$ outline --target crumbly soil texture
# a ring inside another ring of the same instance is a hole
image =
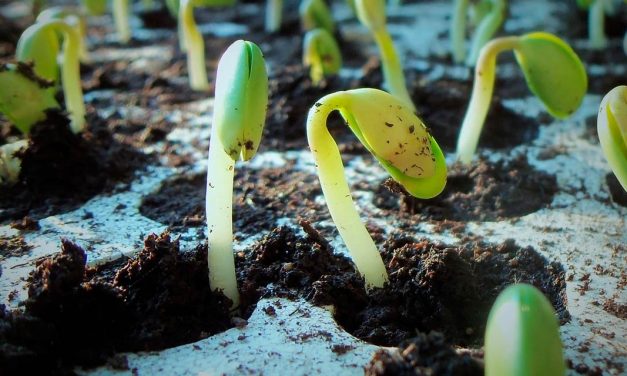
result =
[[[88,113],[86,130],[78,134],[73,133],[69,126],[69,120],[64,113],[54,110],[49,110],[46,119],[34,125],[28,137],[28,147],[17,154],[21,160],[21,169],[18,182],[14,185],[0,187],[0,223],[21,219],[26,216],[37,219],[75,209],[89,199],[100,193],[110,191],[115,188],[117,183],[130,182],[135,172],[151,160],[147,155],[116,140],[108,129],[106,121],[93,112]]]
[[[49,372],[66,375],[76,365],[90,367],[104,363],[117,352],[161,349],[196,341],[234,326],[246,325],[245,318],[250,316],[260,298],[275,296],[291,298],[304,297],[317,304],[335,306],[335,319],[353,335],[375,344],[395,346],[419,333],[442,332],[446,341],[430,333],[426,351],[444,352],[431,358],[429,367],[452,367],[448,345],[479,346],[490,306],[500,291],[509,283],[526,282],[537,286],[548,296],[562,320],[568,320],[563,267],[555,263],[549,263],[531,248],[520,248],[510,241],[497,245],[472,244],[460,248],[397,236],[392,237],[385,242],[383,256],[390,273],[390,282],[383,288],[366,292],[363,279],[357,274],[348,258],[335,255],[328,242],[309,222],[301,221],[302,234],[288,227],[276,228],[249,249],[235,255],[241,303],[239,318],[232,318],[229,312],[230,301],[224,296],[209,289],[205,247],[200,246],[192,252],[180,252],[178,242],[167,233],[147,237],[142,251],[133,259],[96,268],[87,268],[85,250],[65,239],[59,254],[41,261],[29,279],[28,297],[22,311],[0,310],[0,371],[10,374],[17,372]],[[465,358],[454,361],[471,370],[479,366],[474,361]]]

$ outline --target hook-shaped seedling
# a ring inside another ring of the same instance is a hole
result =
[[[302,0],[299,7],[299,12],[302,29],[306,31],[321,28],[326,30],[330,33],[333,34],[335,30],[335,24],[329,8],[323,0]]]
[[[246,161],[254,156],[259,146],[265,121],[268,98],[268,81],[266,68],[262,53],[258,46],[251,42],[239,40],[232,44],[222,56],[217,69],[214,108],[208,159],[206,202],[206,214],[208,230],[208,260],[210,285],[212,290],[221,290],[233,303],[233,308],[239,307],[239,296],[236,279],[233,250],[232,207],[233,184],[235,161],[239,159]]]
[[[79,40],[79,54],[81,61],[86,62],[89,60],[89,55],[86,46],[85,40],[86,38],[87,28],[85,19],[82,13],[77,8],[58,6],[45,9],[37,17],[36,22],[42,22],[50,20],[62,20],[75,28],[80,37]]]
[[[597,131],[601,146],[610,167],[619,181],[624,190],[627,192],[627,86],[621,85],[613,89],[605,95],[600,105],[597,121]]]
[[[360,141],[392,176],[397,181],[411,194],[420,198],[432,198],[442,191],[446,182],[446,163],[442,152],[437,143],[429,133],[425,125],[403,101],[388,93],[375,89],[356,89],[332,93],[322,98],[310,109],[307,121],[307,131],[308,141],[315,160],[321,185],[329,210],[339,232],[347,247],[359,273],[364,276],[367,287],[382,287],[387,280],[387,272],[377,248],[360,219],[351,197],[338,147],[327,129],[327,119],[330,113],[337,110]]]
[[[587,77],[583,63],[568,44],[552,34],[541,32],[535,32],[519,36],[496,38],[483,47],[475,68],[475,79],[469,106],[462,124],[457,144],[457,158],[463,163],[470,163],[475,152],[480,134],[491,102],[496,72],[496,59],[499,53],[513,49],[517,61],[524,74],[527,85],[533,94],[540,99],[549,113],[557,118],[566,118],[578,109],[587,89]]]
[[[16,52],[16,57],[18,61],[33,63],[35,72],[38,76],[48,80],[56,81],[58,68],[57,61],[57,56],[59,52],[58,36],[62,36],[63,44],[63,63],[61,67],[61,78],[66,108],[70,115],[72,129],[76,134],[85,128],[85,108],[80,78],[80,65],[79,61],[80,47],[80,36],[74,27],[61,20],[52,19],[35,23],[25,30],[18,41]]]
[[[486,328],[484,349],[485,357],[485,376],[519,375],[523,376],[540,375],[564,375],[566,370],[559,330],[559,324],[554,310],[551,304],[544,294],[534,287],[527,284],[515,284],[506,288],[497,298],[490,312]]]
[[[310,68],[310,77],[314,85],[318,85],[322,79],[326,76],[338,73],[342,65],[342,59],[340,50],[335,39],[329,32],[324,29],[320,28],[308,31],[305,35],[303,45],[303,65]]]
[[[357,13],[357,17],[362,24],[367,27],[372,34],[378,46],[381,57],[382,67],[386,89],[392,94],[396,96],[415,112],[415,107],[407,90],[402,66],[391,37],[386,26],[386,19],[385,0],[356,0],[355,2]]]

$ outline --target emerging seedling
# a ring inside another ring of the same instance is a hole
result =
[[[603,99],[600,106],[597,122],[597,130],[601,146],[607,160],[611,168],[624,190],[627,192],[627,86],[622,85],[611,90]]]
[[[463,163],[470,163],[476,149],[480,133],[487,114],[492,96],[496,69],[496,58],[502,51],[513,50],[517,61],[523,72],[528,86],[532,93],[541,100],[548,112],[556,118],[566,118],[579,107],[587,88],[587,76],[582,62],[568,44],[552,34],[541,32],[536,32],[519,36],[496,38],[483,47],[475,68],[475,79],[469,106],[462,124],[457,144],[457,158]]]
[[[416,110],[406,87],[403,71],[399,58],[390,35],[387,30],[386,23],[385,0],[356,0],[357,16],[361,23],[368,28],[373,35],[380,52],[385,85],[389,92],[400,99],[414,111]]]
[[[59,52],[58,39],[60,35],[63,42],[63,49],[61,71],[61,78],[66,108],[70,115],[72,130],[77,133],[83,130],[85,125],[85,108],[80,80],[80,66],[79,61],[80,37],[75,28],[64,21],[53,19],[35,23],[25,30],[18,41],[16,52],[16,58],[23,62],[33,61],[35,73],[46,80],[56,81],[58,68],[57,59]]]
[[[303,65],[310,68],[310,76],[314,85],[318,85],[321,80],[326,76],[339,72],[342,64],[342,59],[339,47],[331,34],[324,29],[315,29],[307,32],[304,38],[303,53]]]
[[[265,21],[265,30],[268,32],[275,32],[279,30],[281,26],[282,19],[283,5],[283,0],[266,0]]]
[[[606,47],[608,43],[604,28],[605,28],[605,14],[611,14],[615,12],[614,5],[611,0],[576,0],[580,8],[588,10],[588,35],[590,48],[595,49],[602,49]]]
[[[521,376],[544,375],[565,375],[565,367],[557,317],[550,302],[539,290],[529,284],[514,284],[505,289],[496,300],[490,312],[486,329],[484,350],[485,354],[485,376],[517,375]]]
[[[306,31],[318,28],[322,28],[326,30],[331,34],[333,34],[335,30],[335,24],[330,10],[324,0],[302,0],[299,9],[302,28]]]
[[[239,302],[233,254],[232,205],[232,196],[235,161],[239,159],[246,161],[254,156],[259,146],[265,121],[268,98],[268,79],[262,52],[253,42],[238,40],[229,47],[220,60],[217,71],[215,99],[208,160],[206,203],[206,213],[208,229],[208,263],[210,274],[210,285],[213,290],[221,290],[233,303],[232,308],[238,308]]]
[[[117,32],[119,41],[124,44],[128,43],[131,37],[130,22],[129,10],[130,4],[129,6],[128,0],[112,0],[113,2],[112,10],[114,22]]]
[[[443,154],[437,143],[429,133],[425,125],[405,102],[392,95],[378,89],[356,89],[332,93],[322,98],[309,111],[307,122],[307,131],[308,141],[315,160],[321,185],[329,210],[337,228],[349,251],[359,273],[364,276],[367,287],[382,287],[387,280],[387,272],[376,246],[361,221],[351,197],[338,148],[327,128],[327,118],[331,112],[338,110],[349,127],[360,141],[389,173],[398,182],[413,196],[421,198],[430,198],[439,194],[444,188],[446,181],[446,166]]]
[[[179,45],[182,51],[187,51],[187,63],[190,86],[193,90],[202,91],[209,91],[209,86],[205,65],[205,60],[204,41],[194,19],[194,7],[199,6],[221,6],[234,4],[234,0],[179,0],[178,16]],[[168,3],[169,7],[175,6],[175,3]]]
[[[51,20],[62,20],[74,27],[79,36],[79,54],[81,61],[85,62],[89,61],[89,57],[85,43],[86,35],[86,23],[84,17],[76,8],[57,6],[46,9],[37,16],[36,22],[43,22]]]

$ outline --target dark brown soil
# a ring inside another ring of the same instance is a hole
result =
[[[493,221],[517,217],[532,213],[550,205],[557,190],[556,178],[552,175],[535,169],[529,165],[526,157],[521,156],[510,161],[491,162],[480,160],[468,166],[456,164],[449,169],[446,186],[443,192],[435,198],[425,200],[417,199],[405,192],[402,187],[390,179],[378,186],[374,200],[375,206],[392,211],[397,215],[416,216],[429,220],[478,221]]]
[[[606,174],[606,182],[610,192],[611,197],[613,202],[624,207],[627,207],[627,193],[622,186],[616,177],[613,173]]]
[[[107,122],[92,112],[87,113],[87,130],[78,135],[73,133],[69,127],[69,121],[65,115],[57,111],[48,111],[46,120],[35,125],[30,133],[28,148],[21,153],[22,165],[18,183],[10,187],[0,187],[0,223],[21,218],[27,215],[36,219],[74,209],[97,194],[112,190],[117,183],[130,181],[134,173],[149,161],[148,156],[116,140],[107,128]]]
[[[445,337],[440,332],[431,332],[427,334],[421,333],[417,336],[400,344],[398,351],[381,349],[376,352],[365,370],[365,375],[370,376],[416,376],[441,375],[480,376],[484,374],[482,365],[468,353],[459,354],[446,341]]]

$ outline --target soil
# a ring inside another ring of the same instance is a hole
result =
[[[616,177],[613,173],[608,173],[606,176],[606,182],[608,186],[612,200],[615,203],[624,207],[627,207],[627,193],[622,186]]]
[[[147,164],[151,158],[137,150],[116,140],[107,127],[107,122],[91,110],[87,115],[87,129],[79,134],[74,134],[69,127],[69,120],[65,114],[55,110],[47,111],[47,118],[33,126],[28,139],[28,147],[20,153],[22,164],[18,183],[9,187],[0,187],[0,224],[27,216],[37,219],[64,212],[77,208],[86,201],[100,193],[111,191],[119,183],[130,182],[135,171]]]

